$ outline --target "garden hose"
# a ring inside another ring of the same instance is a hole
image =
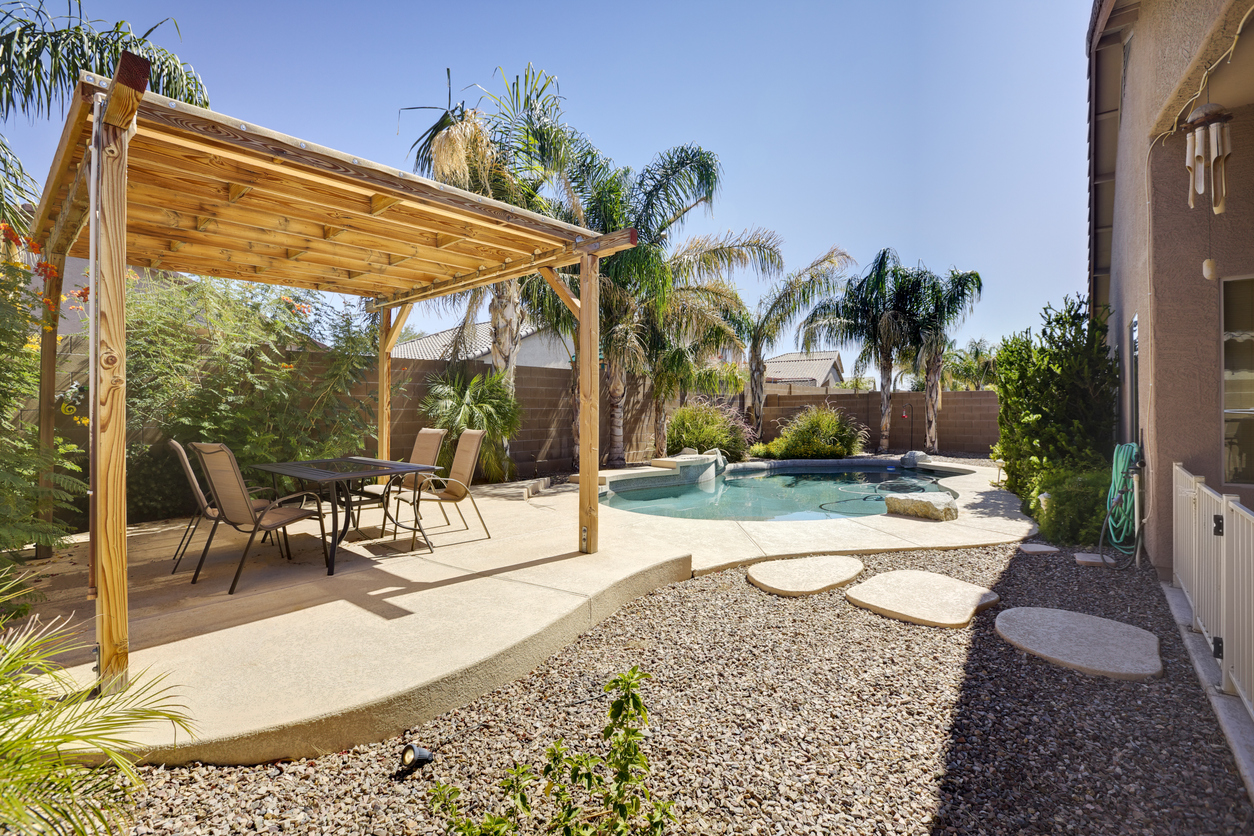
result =
[[[1141,543],[1141,529],[1136,518],[1135,486],[1134,479],[1143,465],[1138,445],[1134,443],[1117,445],[1113,455],[1111,484],[1107,496],[1107,511],[1099,539],[1098,554],[1106,565],[1118,569],[1126,569],[1132,565]],[[1108,559],[1103,552],[1103,545],[1109,532],[1109,543],[1116,554]]]

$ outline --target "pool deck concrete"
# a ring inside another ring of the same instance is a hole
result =
[[[367,511],[362,530],[341,546],[335,577],[325,575],[315,525],[293,526],[294,561],[283,561],[272,544],[254,549],[235,595],[226,595],[245,537],[220,529],[198,585],[189,584],[204,533],[174,575],[170,558],[186,521],[135,525],[128,533],[130,567],[131,671],[142,676],[163,676],[195,722],[195,739],[166,726],[144,729],[134,741],[149,762],[253,763],[318,755],[385,738],[459,706],[527,672],[630,600],[661,586],[699,574],[784,556],[980,546],[1017,541],[1035,532],[1032,522],[1017,512],[1018,499],[988,485],[996,470],[984,467],[944,482],[959,492],[960,519],[946,523],[890,517],[771,523],[669,519],[601,507],[600,553],[585,556],[576,551],[577,487],[565,484],[535,494],[520,484],[474,488],[493,536],[488,540],[473,518],[468,531],[435,515],[431,532],[436,552],[410,552],[408,539],[378,539],[379,511]],[[86,542],[80,541],[47,561],[30,564],[47,599],[34,607],[38,617],[74,617],[89,644],[94,603],[85,599]],[[62,660],[81,681],[91,681],[90,654],[85,650]]]

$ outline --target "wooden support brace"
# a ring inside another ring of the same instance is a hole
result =
[[[228,186],[228,203],[234,204],[251,191],[253,187],[240,184],[230,183]]]
[[[171,241],[169,245],[170,252],[176,252],[184,246],[184,242],[180,241]]]
[[[324,240],[333,240],[344,233],[346,229],[332,226],[324,226],[323,231],[323,236]]]
[[[464,240],[464,238],[450,234],[440,233],[436,233],[436,247],[441,249],[452,245]]]
[[[201,216],[197,216],[195,220],[195,226],[197,231],[203,232],[208,226],[212,218]]]
[[[400,198],[388,195],[375,194],[371,196],[370,205],[370,215],[377,216],[381,214],[390,208],[401,202]]]
[[[596,255],[584,254],[580,262],[579,378],[580,468],[579,495],[579,552],[595,554],[598,550],[599,522],[599,378],[600,341],[599,326],[599,259]]]
[[[538,272],[545,280],[575,317],[580,319],[580,302],[571,294],[569,289],[552,267],[541,267]]]
[[[85,155],[78,168],[75,178],[63,202],[57,219],[45,243],[45,251],[49,253],[67,253],[72,249],[88,220],[89,202],[89,185],[87,181],[91,166],[88,158]]]
[[[409,315],[412,309],[412,305],[408,304],[400,307],[397,311],[392,323],[387,340],[386,348],[389,353],[393,350],[400,336]]]
[[[309,252],[306,250],[300,250],[286,249],[286,258],[289,260],[297,260],[301,256],[305,255]]]

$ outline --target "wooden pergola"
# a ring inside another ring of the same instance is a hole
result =
[[[390,354],[413,303],[530,274],[542,274],[580,322],[580,488],[578,550],[597,552],[599,259],[636,245],[634,229],[603,235],[270,130],[257,125],[148,92],[148,61],[127,53],[112,78],[82,74],[30,232],[57,273],[44,285],[47,296],[59,299],[66,256],[85,257],[94,265],[94,326],[91,335],[91,542],[101,685],[110,689],[126,681],[128,650],[125,421],[126,368],[125,295],[127,265],[358,295],[371,299],[370,310],[380,312],[378,457],[390,458]],[[42,442],[52,445],[55,391],[56,332],[44,332],[41,359],[40,427]],[[575,264],[580,268],[580,297],[575,299],[554,269]]]

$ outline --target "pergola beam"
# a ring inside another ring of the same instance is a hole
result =
[[[458,275],[451,279],[435,282],[431,287],[376,300],[368,309],[374,311],[407,303],[427,300],[452,293],[484,286],[538,272],[544,267],[558,267],[581,262],[585,255],[595,255],[600,258],[637,246],[637,233],[633,227],[567,245],[520,261],[510,261],[492,268]]]

